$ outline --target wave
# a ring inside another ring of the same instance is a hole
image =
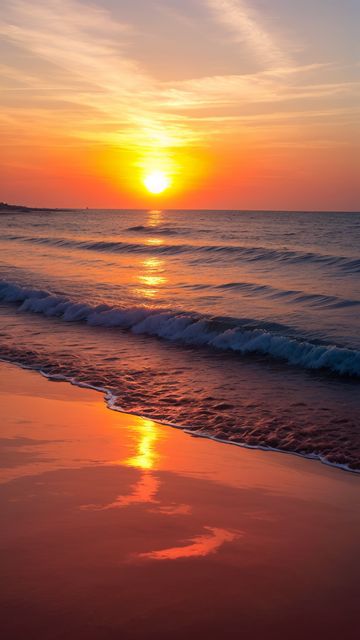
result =
[[[2,236],[2,240],[15,241],[20,241],[32,244],[101,252],[106,253],[115,253],[171,255],[192,254],[192,263],[201,262],[212,262],[215,256],[226,258],[231,261],[242,260],[249,262],[264,261],[301,265],[309,263],[314,266],[318,265],[336,268],[351,274],[360,273],[360,259],[350,257],[299,251],[286,249],[272,249],[264,247],[254,247],[234,245],[174,244],[151,244],[121,241],[91,240],[84,240],[67,238],[41,237],[32,237],[8,234]],[[172,235],[175,230],[167,229],[167,235]],[[133,231],[141,227],[134,227]]]
[[[230,291],[239,291],[247,294],[258,295],[273,299],[281,299],[287,302],[299,303],[303,305],[314,307],[337,308],[346,308],[360,305],[360,300],[342,299],[336,296],[330,296],[319,294],[309,294],[296,290],[281,290],[269,285],[263,285],[245,282],[233,282],[214,286],[215,289]],[[191,285],[194,287],[204,288],[204,285]]]
[[[125,231],[130,232],[134,232],[146,235],[155,235],[153,234],[169,236],[174,235],[178,235],[178,230],[170,227],[165,227],[158,225],[151,226],[149,225],[139,225],[127,228]]]
[[[170,309],[142,307],[122,308],[105,304],[94,305],[85,301],[72,300],[65,296],[54,295],[48,291],[22,287],[14,283],[2,280],[0,284],[0,299],[6,302],[21,303],[19,310],[40,313],[46,316],[57,316],[68,322],[85,321],[91,326],[118,327],[130,330],[136,334],[146,334],[186,344],[204,345],[221,350],[231,350],[242,355],[257,354],[288,362],[293,365],[315,370],[325,369],[343,375],[360,376],[360,351],[331,345],[317,344],[293,338],[261,328],[247,328],[244,319],[220,318],[213,318],[193,313],[176,312]]]

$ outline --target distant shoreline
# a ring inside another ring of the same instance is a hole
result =
[[[57,211],[61,211],[64,209],[52,208],[47,208],[28,207],[24,205],[10,205],[6,203],[0,202],[0,213],[18,213],[41,212],[45,212],[47,211],[52,212]]]
[[[124,210],[131,211],[136,211],[145,210],[142,208],[108,208],[104,207],[98,208],[87,207],[71,208],[58,207],[54,208],[48,207],[30,207],[23,205],[10,205],[0,201],[0,214],[9,213],[53,212],[62,212],[83,211],[87,210],[94,211],[120,211]],[[242,213],[305,213],[322,214],[336,213],[340,214],[345,213],[350,213],[359,214],[360,210],[296,210],[254,209],[233,209],[235,208],[228,209],[198,208],[192,209],[190,208],[185,211],[204,212],[210,212],[227,213],[231,212]],[[167,211],[182,211],[185,209],[163,209]]]

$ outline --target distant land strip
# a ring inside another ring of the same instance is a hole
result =
[[[28,207],[24,205],[11,205],[0,201],[0,213],[22,213],[39,212],[43,212],[47,211],[51,212],[56,211],[64,211],[64,209],[52,208],[45,207],[41,208],[33,207]]]

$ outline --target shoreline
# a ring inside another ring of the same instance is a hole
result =
[[[2,420],[1,497],[4,518],[0,543],[5,579],[0,586],[4,629],[7,640],[19,640],[23,638],[85,640],[139,640],[145,636],[150,640],[217,639],[270,640],[291,637],[295,640],[326,638],[334,640],[344,633],[353,634],[360,624],[358,606],[360,563],[358,545],[360,522],[358,507],[360,495],[359,476],[296,456],[232,447],[220,447],[210,439],[190,438],[180,430],[119,411],[109,411],[98,391],[70,384],[54,384],[33,370],[2,362],[0,366],[0,403]]]
[[[186,434],[196,437],[209,439],[222,444],[233,445],[245,449],[284,454],[300,457],[300,458],[318,462],[327,466],[351,473],[360,474],[360,469],[353,469],[348,466],[343,464],[330,462],[320,455],[312,454],[301,454],[294,451],[287,451],[269,447],[259,446],[227,440],[223,440],[209,433],[200,432],[188,426],[183,426],[170,422],[155,419],[154,422],[160,425],[169,427],[183,431]],[[66,382],[74,386],[91,390],[104,394],[103,399],[108,409],[120,413],[131,416],[135,416],[147,420],[153,420],[152,417],[145,414],[126,411],[115,404],[118,398],[110,389],[103,387],[98,387],[85,383],[78,382],[74,379],[54,374],[52,375],[34,367],[17,362],[10,361],[0,358],[0,362],[20,367],[25,370],[29,370],[37,372],[46,379],[61,382]]]
[[[0,214],[24,213],[53,212],[57,212],[74,211],[74,209],[55,208],[39,207],[29,207],[25,205],[10,205],[6,203],[0,202]]]

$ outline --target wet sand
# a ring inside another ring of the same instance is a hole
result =
[[[100,393],[62,383],[49,382],[37,373],[0,362],[1,470],[2,523],[1,528],[1,612],[3,636],[7,640],[53,640],[184,639],[301,640],[305,639],[329,640],[358,633],[360,622],[359,603],[360,476],[292,455],[244,449],[200,438],[137,417],[108,410]]]

